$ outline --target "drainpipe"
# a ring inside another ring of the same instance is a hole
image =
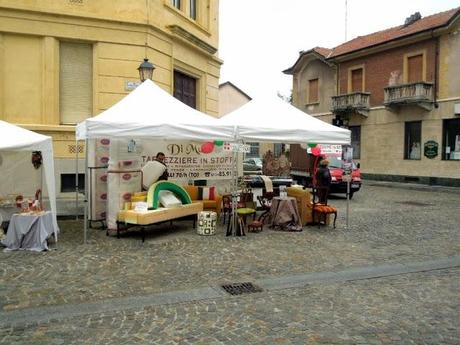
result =
[[[440,37],[436,37],[435,50],[435,62],[434,60],[435,67],[434,65],[435,70],[434,73],[435,73],[434,77],[433,96],[434,107],[438,109],[439,105],[437,101],[438,86],[439,72],[439,43]],[[432,38],[434,38],[434,34],[433,30],[431,30],[431,34]]]

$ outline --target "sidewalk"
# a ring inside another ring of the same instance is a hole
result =
[[[436,185],[431,185],[411,183],[403,183],[399,182],[383,181],[372,180],[362,179],[363,186],[376,186],[392,188],[396,188],[413,190],[422,191],[431,191],[451,193],[460,193],[460,187],[452,187]]]

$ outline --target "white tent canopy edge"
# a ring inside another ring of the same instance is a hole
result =
[[[47,136],[36,133],[0,120],[0,151],[41,151],[43,159],[43,163],[45,174],[45,178],[51,211],[53,216],[53,233],[54,231],[56,242],[59,229],[57,222],[56,196],[55,185],[54,160],[52,138]]]
[[[225,125],[234,126],[239,138],[244,141],[281,143],[292,144],[308,143],[325,144],[350,144],[350,130],[331,125],[304,112],[277,97],[265,99],[255,99],[250,101],[244,105],[219,119],[220,123]]]

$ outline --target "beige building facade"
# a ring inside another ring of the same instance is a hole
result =
[[[145,57],[156,66],[152,79],[169,93],[175,94],[179,85],[188,85],[187,94],[191,94],[196,109],[214,116],[219,115],[219,78],[222,61],[217,57],[218,41],[218,0],[189,0],[185,1],[161,0],[72,0],[54,1],[0,0],[0,119],[53,137],[56,162],[57,182],[56,190],[62,199],[70,195],[62,184],[62,175],[75,174],[75,151],[84,152],[83,147],[75,145],[75,124],[108,108],[128,94],[139,82],[138,67]]]
[[[354,39],[332,49],[317,48],[301,53],[295,64],[284,72],[293,75],[293,102],[298,108],[327,122],[347,127],[351,130],[355,161],[360,162],[362,174],[365,178],[391,181],[460,186],[460,81],[457,77],[460,73],[460,8],[422,18],[418,13],[408,18],[403,25]]]

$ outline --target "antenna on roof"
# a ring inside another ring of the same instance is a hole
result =
[[[421,19],[422,17],[420,13],[421,12],[415,12],[415,13],[405,19],[405,21],[404,26],[408,26]]]
[[[347,40],[347,0],[345,0],[345,43]]]

